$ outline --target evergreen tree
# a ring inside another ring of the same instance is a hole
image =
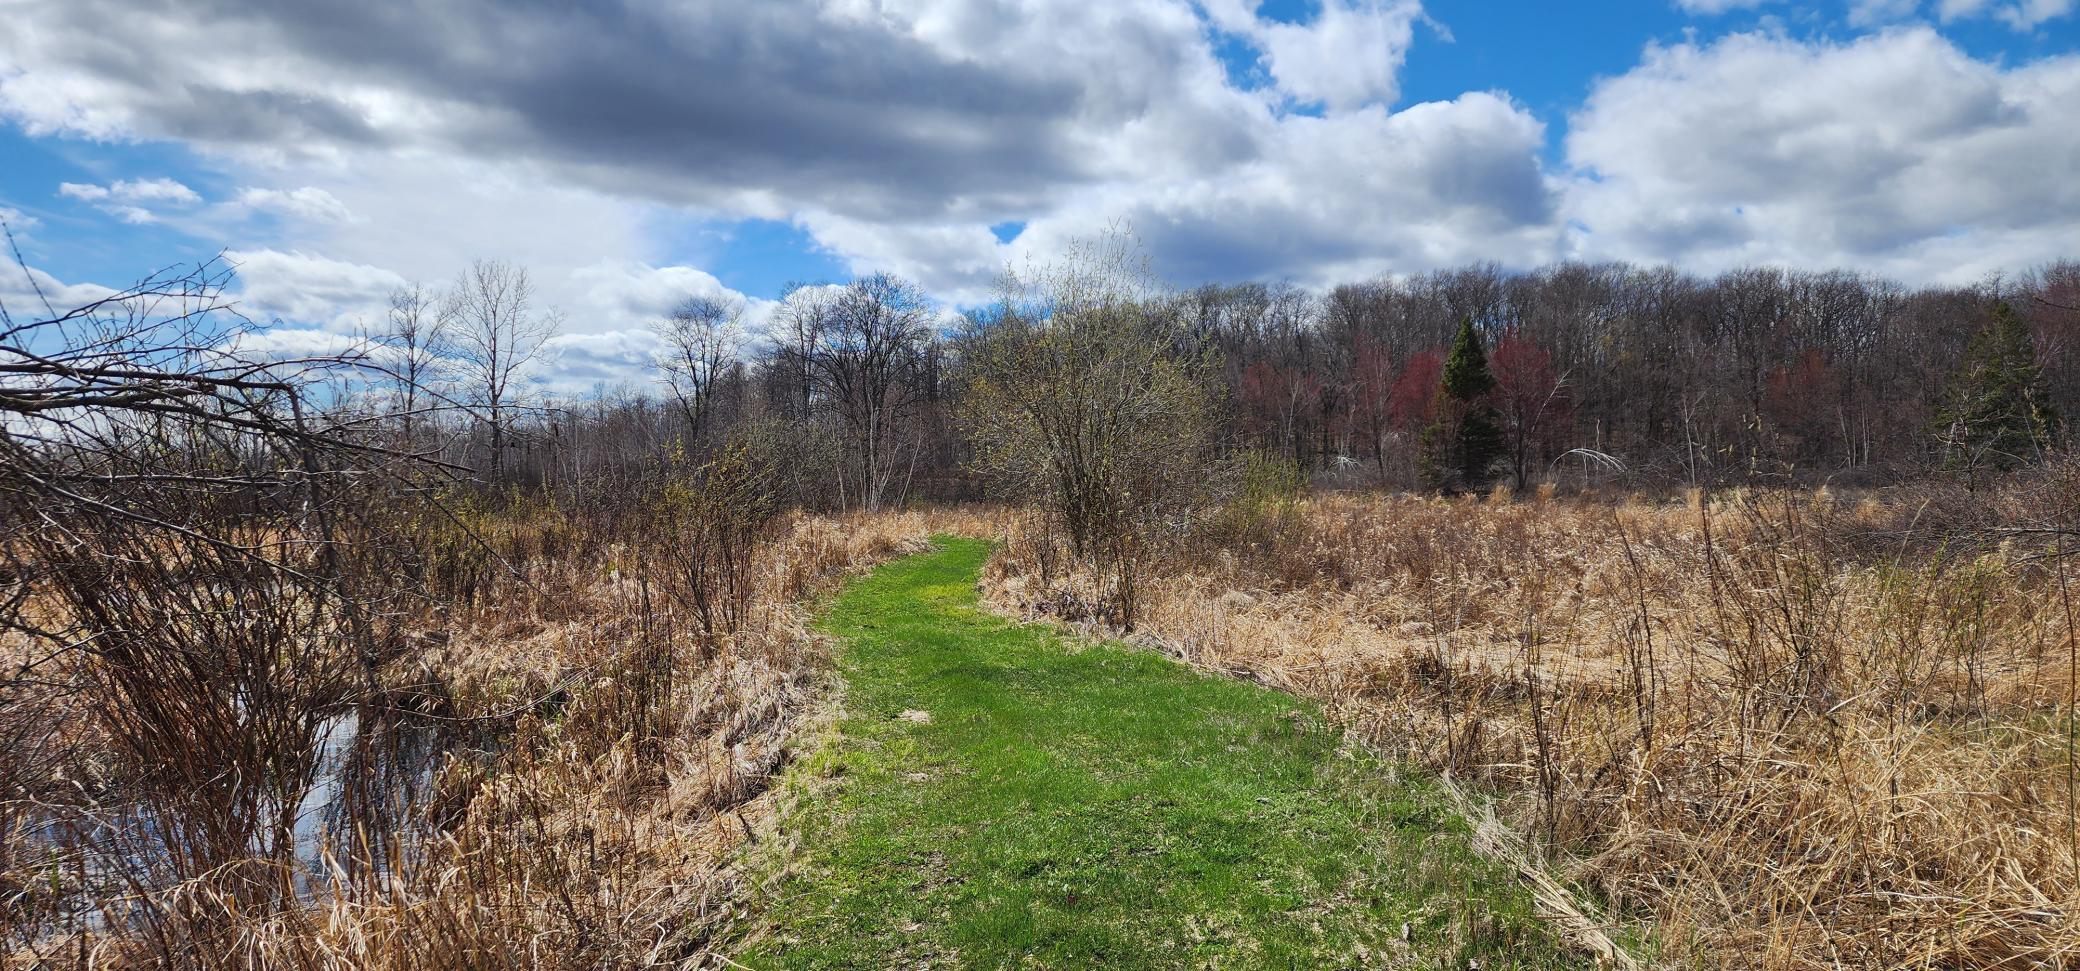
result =
[[[2021,317],[2005,300],[1994,305],[1990,322],[1972,338],[1962,363],[1949,382],[1938,415],[1938,435],[1945,449],[1945,466],[1964,471],[1975,486],[1982,471],[2008,470],[2040,459],[2060,421],[2045,395],[2030,331]]]
[[[1499,416],[1490,399],[1497,384],[1488,367],[1484,345],[1470,318],[1463,318],[1444,365],[1437,421],[1423,434],[1423,468],[1436,485],[1477,490],[1491,482],[1493,467],[1506,449]]]

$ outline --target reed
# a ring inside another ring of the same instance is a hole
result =
[[[1141,629],[1149,641],[1195,664],[1317,697],[1373,746],[1439,769],[1489,794],[1504,817],[1568,880],[1636,919],[1653,922],[1661,955],[1675,964],[1768,967],[2053,967],[2080,955],[2080,841],[2074,825],[2074,622],[2066,555],[2075,477],[2061,472],[1971,496],[1935,485],[1860,496],[1760,490],[1652,498],[1327,496],[1304,501],[1290,523],[1203,540],[1160,565],[1145,587]],[[1099,581],[1062,568],[1038,536],[1018,534],[988,574],[992,598],[1009,609],[1074,618]]]
[[[0,722],[0,966],[246,968],[652,967],[697,965],[709,934],[736,904],[731,851],[758,831],[767,782],[788,760],[790,731],[830,696],[826,646],[808,627],[809,603],[841,575],[923,545],[931,534],[964,525],[941,512],[825,517],[761,509],[737,523],[719,505],[658,502],[640,514],[559,506],[545,497],[458,501],[385,537],[408,554],[380,575],[430,579],[378,625],[339,624],[341,584],[298,585],[310,564],[290,553],[271,571],[244,546],[217,562],[158,537],[118,558],[100,541],[90,561],[67,565],[54,549],[37,551],[42,567],[71,586],[46,586],[34,609],[96,638],[97,647],[38,668],[44,677],[8,685]],[[25,660],[37,645],[13,640],[7,658]],[[681,546],[727,542],[709,554]]]

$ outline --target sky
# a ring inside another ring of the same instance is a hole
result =
[[[481,257],[521,263],[563,319],[542,379],[565,390],[633,377],[656,345],[649,325],[689,294],[741,300],[754,323],[790,285],[885,271],[916,280],[949,308],[984,303],[1004,268],[1048,262],[1080,239],[1124,227],[1172,285],[1263,279],[1315,287],[1487,260],[1520,270],[1562,260],[1629,260],[1709,274],[1752,264],[1855,269],[1911,283],[1967,283],[2080,253],[2080,0],[1624,0],[1597,4],[1491,0],[609,0],[581,5],[545,0],[0,0],[0,209],[38,286],[56,299],[87,298],[168,265],[222,256],[236,266],[239,306],[289,348],[380,325],[387,293],[412,280],[439,286]],[[0,300],[15,309],[34,299],[24,273],[0,272]]]

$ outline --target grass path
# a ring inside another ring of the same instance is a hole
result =
[[[1148,651],[1080,640],[1037,626],[1012,624],[978,608],[974,585],[989,547],[975,540],[943,540],[934,551],[890,564],[845,589],[822,623],[844,642],[845,711],[831,744],[793,769],[787,783],[806,796],[785,824],[799,850],[760,861],[770,884],[766,911],[735,945],[734,960],[750,968],[1039,967],[1467,967],[1470,957],[1482,968],[1566,966],[1512,880],[1465,849],[1463,826],[1426,785],[1348,750],[1304,702],[1255,686],[1199,674]]]

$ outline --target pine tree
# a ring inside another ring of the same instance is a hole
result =
[[[1490,399],[1497,384],[1487,365],[1485,348],[1470,318],[1463,318],[1444,365],[1437,421],[1423,434],[1423,465],[1430,478],[1440,486],[1477,490],[1486,486],[1492,477],[1493,467],[1505,450],[1499,416]]]
[[[2039,460],[2060,423],[2043,390],[2031,335],[2020,315],[2005,300],[1994,305],[1990,322],[1972,338],[1960,368],[1952,375],[1938,413],[1938,436],[1944,445],[1946,466],[1964,471],[1973,486],[1983,470],[2004,471]]]

